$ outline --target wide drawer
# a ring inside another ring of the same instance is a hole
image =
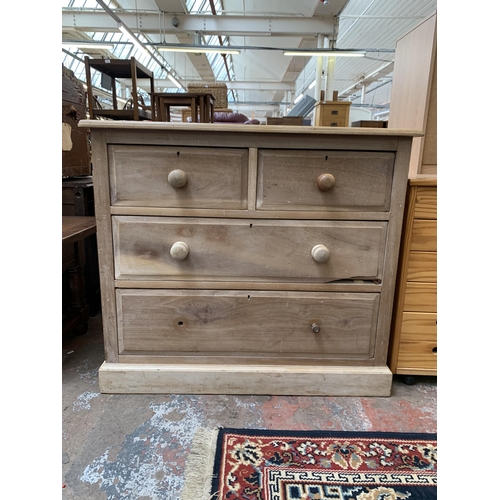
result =
[[[109,145],[108,150],[110,178],[111,204],[117,206],[125,206],[183,208],[246,209],[248,194],[248,149],[189,147],[179,147],[132,145]]]
[[[437,370],[437,343],[430,341],[423,341],[419,342],[400,342],[399,347],[399,354],[398,358],[397,369],[433,370]]]
[[[400,342],[437,342],[437,313],[404,312],[402,320]]]
[[[391,153],[359,152],[284,150],[259,150],[258,161],[257,208],[262,210],[353,211],[389,211],[390,205],[394,160],[395,156]]]
[[[217,281],[254,280],[327,282],[344,279],[378,280],[382,279],[387,226],[387,222],[256,220],[114,216],[113,221],[113,237],[115,257],[115,279],[160,280],[206,280]]]
[[[413,312],[424,312],[437,313],[437,283],[423,283],[407,282],[403,308],[404,311]]]
[[[437,220],[414,219],[413,224],[410,246],[410,251],[422,251],[437,252]]]
[[[324,292],[320,293],[200,290],[154,290],[118,289],[116,293],[118,321],[119,349],[121,354],[157,353],[203,355],[203,354],[241,356],[314,356],[322,358],[343,357],[366,359],[373,356],[379,301],[379,293],[367,293],[357,294]]]

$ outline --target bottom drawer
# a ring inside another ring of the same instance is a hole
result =
[[[211,290],[173,290],[117,289],[116,294],[120,354],[168,354],[240,356],[339,358],[367,359],[373,357],[379,304],[379,293],[298,292],[229,291]]]
[[[425,370],[437,370],[437,343],[430,341],[422,341],[420,342],[401,342],[399,346],[399,353],[397,367],[398,371],[402,369]]]

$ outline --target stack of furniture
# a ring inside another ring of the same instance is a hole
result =
[[[94,176],[106,363],[99,370],[100,390],[109,393],[189,393],[389,396],[393,376],[386,364],[408,167],[413,131],[378,129],[341,129],[283,126],[188,124],[155,122],[131,124],[90,120],[80,125],[91,128],[92,147],[95,157]]]
[[[437,375],[437,71],[436,16],[434,14],[397,42],[388,127],[394,129],[405,127],[415,128],[424,132],[423,136],[414,140],[410,162],[409,181],[395,301],[389,360],[389,366],[394,373],[404,375],[406,383],[413,383],[416,375]]]
[[[195,93],[190,92],[186,93],[150,93],[155,113],[154,117],[155,121],[171,121],[171,116],[170,107],[188,107],[192,122],[209,123],[214,123],[214,95],[207,93]]]
[[[87,130],[78,127],[79,120],[86,118],[86,95],[85,90],[81,82],[75,77],[73,72],[62,65],[62,177],[87,176],[91,174],[90,148],[90,144]]]
[[[89,113],[90,119],[103,118],[117,120],[152,120],[154,115],[154,109],[150,109],[141,103],[138,95],[137,82],[138,79],[149,79],[150,87],[152,94],[155,90],[154,83],[154,73],[139,62],[133,57],[129,59],[91,59],[86,55],[85,62]],[[98,105],[93,93],[91,68],[110,78],[110,82],[112,94],[112,109],[104,109]],[[131,107],[119,107],[118,102],[116,88],[117,79],[131,79]]]
[[[314,111],[314,126],[337,127],[349,127],[349,118],[351,102],[337,101],[320,101],[315,104]]]

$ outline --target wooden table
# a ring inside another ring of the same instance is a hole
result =
[[[79,243],[86,238],[96,233],[96,226],[95,217],[77,216],[62,216],[62,243],[63,247],[62,256],[62,272],[68,271],[70,298],[69,313],[63,319],[63,335],[70,331],[74,331],[78,334],[82,334],[86,333],[88,327],[89,309],[85,296],[85,282],[83,270],[82,253]]]
[[[215,98],[212,94],[200,93],[154,93],[150,93],[154,120],[171,122],[170,107],[175,106],[189,106],[191,110],[192,123],[198,122],[198,116],[201,123],[214,123],[214,106]]]

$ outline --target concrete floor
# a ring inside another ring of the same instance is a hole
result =
[[[62,358],[62,499],[101,500],[177,500],[183,484],[183,473],[195,430],[201,426],[210,428],[220,426],[239,428],[300,429],[418,432],[437,432],[437,377],[417,377],[414,385],[408,386],[398,377],[394,378],[392,397],[386,398],[344,397],[227,396],[223,395],[196,396],[190,395],[118,395],[100,394],[98,384],[98,369],[104,360],[101,318],[100,314],[90,319],[88,334],[78,337],[71,337],[63,341]]]

